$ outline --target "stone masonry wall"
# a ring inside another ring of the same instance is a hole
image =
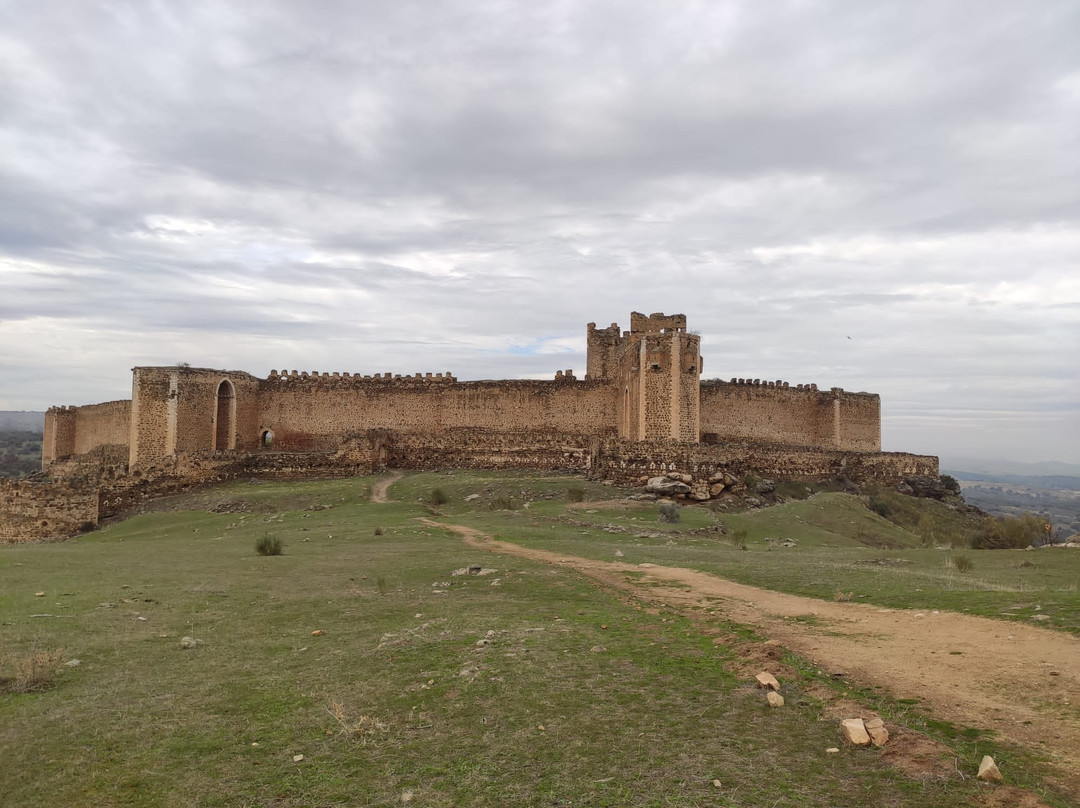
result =
[[[98,493],[96,487],[62,482],[35,482],[19,480],[0,479],[0,542],[19,542],[66,537],[75,534],[84,524],[96,524],[98,520]]]
[[[120,445],[127,446],[130,432],[130,400],[122,400],[93,405],[75,407],[75,454],[85,454],[100,446],[111,445]]]
[[[589,465],[590,447],[598,439],[554,431],[493,431],[477,429],[457,429],[443,432],[414,432],[391,435],[382,459],[384,464],[394,468],[422,470],[429,469],[525,469],[585,471]]]
[[[705,436],[714,435],[720,440],[739,439],[877,452],[880,448],[880,397],[865,393],[850,393],[840,390],[820,391],[813,385],[788,386],[785,382],[733,379],[730,383],[712,379],[701,383],[701,431]]]
[[[257,426],[258,380],[246,372],[178,367],[141,367],[134,370],[130,425],[130,464],[133,468],[173,454],[219,449],[255,449],[258,442]],[[230,402],[224,413],[219,412],[219,388],[224,381],[231,394]],[[226,445],[218,447],[219,421],[222,414],[227,422],[220,436]]]
[[[388,378],[328,375],[308,376],[273,374],[259,385],[258,434],[271,429],[275,448],[301,450],[331,443],[339,436],[378,428],[406,432],[435,432],[465,428],[519,433],[531,430],[605,436],[614,434],[615,393],[610,384],[578,381],[562,374],[554,381],[484,381],[459,383],[450,376]]]
[[[843,476],[857,483],[877,482],[894,485],[911,476],[938,476],[938,461],[936,457],[910,454],[846,451],[734,441],[717,445],[619,441],[610,439],[600,445],[592,462],[590,477],[611,480],[622,485],[635,485],[642,476],[656,476],[676,471],[707,479],[711,474],[721,470],[741,475],[749,472],[759,476],[783,479],[818,481]]]

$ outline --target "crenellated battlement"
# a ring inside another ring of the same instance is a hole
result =
[[[458,380],[450,373],[419,373],[408,375],[388,373],[364,374],[345,372],[330,372],[287,370],[282,370],[272,370],[265,381],[285,384],[322,383],[345,385],[353,385],[365,383],[402,383],[413,384],[417,383],[436,384],[454,383]]]

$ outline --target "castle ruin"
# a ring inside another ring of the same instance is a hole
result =
[[[628,328],[587,326],[587,370],[582,380],[566,369],[549,380],[459,381],[449,373],[402,375],[273,371],[263,380],[247,373],[178,366],[133,368],[131,399],[87,406],[51,408],[46,415],[42,464],[47,481],[6,483],[0,490],[0,539],[37,538],[61,534],[177,488],[241,476],[335,476],[370,473],[380,468],[517,468],[574,470],[626,485],[644,476],[675,470],[705,476],[721,467],[768,476],[811,480],[843,475],[857,481],[895,482],[912,475],[937,475],[937,458],[880,451],[880,397],[874,394],[756,379],[704,380],[699,336],[686,330],[686,316],[633,313]],[[63,506],[47,507],[43,502],[66,498],[72,505],[66,518]]]

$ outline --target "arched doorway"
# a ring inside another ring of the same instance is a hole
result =
[[[235,449],[235,394],[232,382],[225,380],[218,385],[216,400],[215,436],[214,449],[219,450]]]

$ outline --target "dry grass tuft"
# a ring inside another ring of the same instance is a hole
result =
[[[63,659],[63,651],[59,649],[53,651],[37,651],[27,656],[3,660],[3,667],[11,669],[13,675],[9,677],[0,677],[0,691],[20,694],[43,691],[52,687],[55,674]]]

